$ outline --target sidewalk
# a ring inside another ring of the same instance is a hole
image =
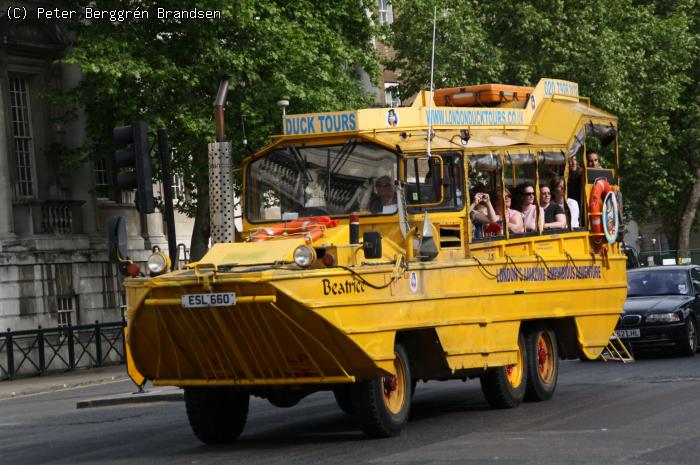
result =
[[[125,364],[113,366],[78,370],[10,380],[0,381],[0,399],[4,399],[24,395],[50,392],[67,388],[101,383],[120,380],[128,380]]]

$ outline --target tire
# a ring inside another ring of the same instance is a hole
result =
[[[346,414],[353,415],[354,413],[352,397],[352,390],[350,385],[341,385],[333,388],[333,393],[337,404],[340,409]]]
[[[220,388],[186,387],[184,394],[187,414],[190,425],[197,438],[207,444],[217,444],[233,442],[239,437],[246,423],[249,405],[249,393],[232,388]]]
[[[379,376],[371,380],[358,383],[352,386],[352,393],[353,409],[363,431],[368,436],[374,438],[384,438],[398,435],[408,418],[410,410],[412,386],[409,361],[406,351],[401,344],[396,344],[394,365],[397,375]]]
[[[694,356],[697,350],[698,339],[697,330],[697,325],[694,317],[691,313],[688,317],[686,321],[686,337],[680,344],[680,349],[682,354],[689,357]]]
[[[528,375],[528,366],[526,362],[527,355],[524,336],[521,333],[518,338],[518,362],[513,365],[499,367],[488,369],[486,373],[481,376],[480,380],[482,392],[490,406],[500,409],[513,408],[521,404],[524,398],[526,387],[526,382]]]
[[[550,399],[553,395],[556,388],[558,377],[558,364],[559,364],[557,343],[555,333],[550,329],[545,327],[541,327],[532,330],[527,333],[525,339],[528,369],[527,387],[525,395],[525,401],[544,401]]]

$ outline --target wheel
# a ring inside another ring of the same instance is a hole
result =
[[[195,435],[203,442],[209,444],[216,444],[232,442],[240,436],[246,422],[249,404],[249,393],[231,388],[220,388],[186,387],[184,394],[187,414],[190,425]]]
[[[333,393],[337,404],[340,409],[347,414],[351,415],[354,414],[351,385],[341,385],[333,388]]]
[[[398,434],[407,420],[409,415],[412,386],[409,363],[407,353],[401,344],[396,344],[394,366],[397,375],[383,375],[368,381],[363,381],[352,386],[353,409],[363,431],[370,437],[378,438],[394,436]]]
[[[527,358],[528,371],[527,386],[525,397],[525,401],[542,401],[550,399],[553,395],[556,388],[558,376],[558,355],[556,337],[554,332],[548,328],[538,328],[528,332],[525,339]]]
[[[686,337],[680,344],[680,349],[682,354],[686,356],[694,356],[697,350],[697,327],[695,319],[693,315],[689,315],[686,321]]]
[[[521,333],[518,338],[517,364],[488,369],[480,379],[482,391],[488,403],[495,408],[513,408],[518,406],[523,400],[525,393],[528,371],[528,367],[525,361],[527,356],[526,351],[525,341]]]

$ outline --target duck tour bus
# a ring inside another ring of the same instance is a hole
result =
[[[247,419],[250,396],[259,396],[280,407],[291,407],[316,390],[332,391],[340,409],[353,416],[368,437],[396,436],[407,421],[417,381],[478,379],[487,402],[495,408],[514,408],[524,401],[544,401],[552,397],[557,386],[559,359],[596,359],[608,344],[626,298],[626,256],[622,253],[617,118],[578,95],[577,83],[543,78],[534,88],[492,84],[420,92],[411,106],[283,116],[283,135],[273,136],[269,145],[243,161],[243,231],[235,242],[215,243],[201,260],[176,271],[126,280],[128,341],[135,369],[154,384],[183,387],[188,418],[195,435],[205,443],[233,442],[241,433]]]

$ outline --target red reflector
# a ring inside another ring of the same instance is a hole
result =
[[[349,222],[352,223],[359,223],[359,215],[355,214],[351,214],[349,217]]]
[[[336,258],[331,253],[327,252],[326,252],[322,258],[322,261],[325,266],[334,266],[336,263]]]
[[[131,264],[127,265],[126,271],[129,277],[136,277],[140,275],[140,270],[139,266],[134,263],[129,263]]]

